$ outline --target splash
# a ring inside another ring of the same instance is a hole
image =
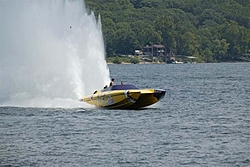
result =
[[[109,70],[106,64],[105,57],[105,52],[100,19],[96,21],[94,14],[86,10],[84,2],[79,0],[58,0],[46,1],[42,0],[22,1],[0,1],[0,20],[1,24],[0,37],[0,106],[12,105],[10,106],[39,107],[78,107],[84,104],[77,101],[80,97],[93,92],[94,90],[99,89],[109,82]]]

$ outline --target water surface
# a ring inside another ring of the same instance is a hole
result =
[[[117,84],[121,81],[134,84],[141,88],[151,87],[166,89],[166,96],[162,101],[148,108],[140,110],[110,110],[91,108],[48,108],[0,107],[0,166],[122,166],[126,167],[133,166],[236,166],[250,166],[250,74],[250,63],[236,63],[226,64],[187,64],[137,65],[109,65],[111,75]]]

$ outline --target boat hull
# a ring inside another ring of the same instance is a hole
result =
[[[105,90],[96,91],[91,95],[84,97],[80,100],[92,105],[99,107],[111,109],[137,109],[145,107],[153,104],[157,102],[162,99],[165,95],[165,90],[159,89],[138,89],[116,90],[114,86],[115,91],[110,89],[109,91]]]
[[[97,92],[94,94],[90,96],[85,97],[79,101],[83,101],[89,104],[94,105],[97,107],[110,108],[110,109],[115,108],[127,108],[135,103],[136,101],[139,97],[141,93],[140,91],[136,90],[125,91],[123,90],[119,90],[119,91],[101,92]]]

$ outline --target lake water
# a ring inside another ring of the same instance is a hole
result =
[[[166,89],[166,97],[158,103],[143,110],[110,110],[91,108],[34,108],[0,107],[0,166],[97,166],[104,167],[119,166],[123,167],[160,166],[218,166],[223,167],[250,166],[250,63],[223,63],[219,64],[167,64],[133,65],[109,65],[111,75],[117,83],[121,81],[134,84],[141,88],[152,87]]]

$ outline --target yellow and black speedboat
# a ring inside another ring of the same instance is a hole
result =
[[[165,96],[165,90],[161,89],[140,89],[133,85],[129,84],[123,84],[121,85],[114,85],[104,89],[96,91],[91,95],[81,98],[80,101],[83,101],[89,104],[94,105],[97,107],[100,107],[112,109],[137,109],[145,107],[153,104],[157,102]]]

